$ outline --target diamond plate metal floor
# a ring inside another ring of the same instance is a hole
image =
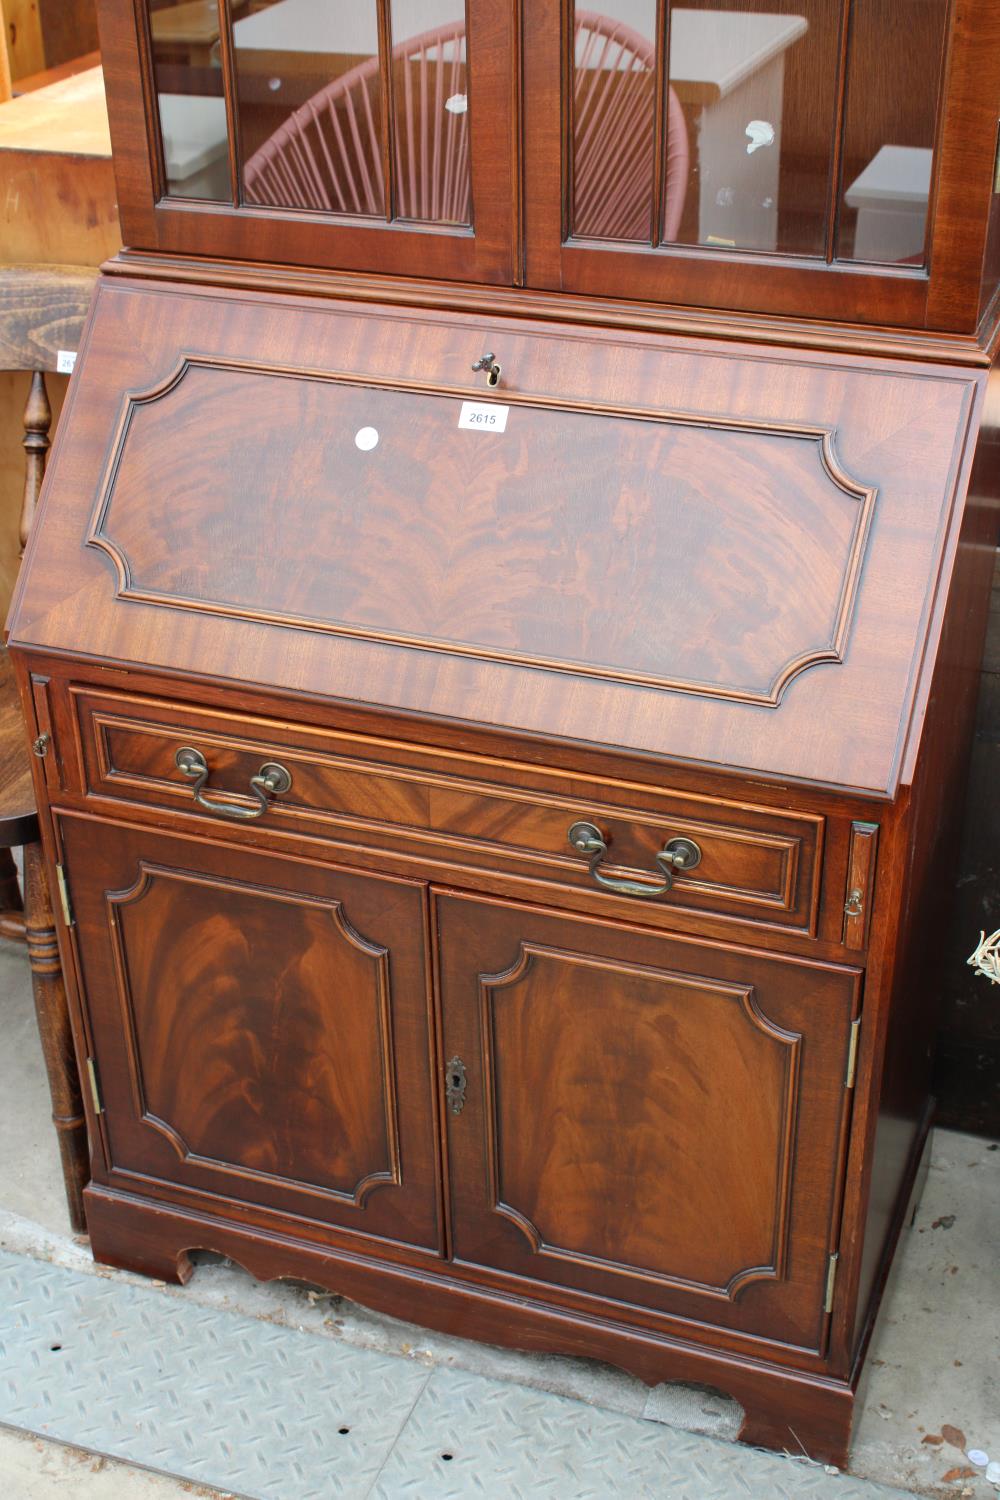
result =
[[[256,1500],[552,1500],[800,1500],[898,1500],[903,1492],[526,1388],[452,1369],[428,1370],[409,1361],[165,1295],[156,1288],[105,1279],[0,1251],[0,1423]]]

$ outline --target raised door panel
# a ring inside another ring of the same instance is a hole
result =
[[[424,901],[420,887],[66,817],[61,824],[88,1012],[95,1040],[113,1180],[136,1187],[153,1180],[428,1247],[438,1243],[424,946]]]
[[[465,1069],[465,1098],[454,1097],[449,1122],[454,1247],[459,1261],[815,1350],[824,1345],[826,1277],[837,1236],[836,1211],[849,1097],[845,1076],[859,985],[856,971],[785,962],[737,949],[680,941],[539,911],[448,896],[439,899],[445,1052]]]
[[[830,434],[824,430],[654,419],[653,413],[561,412],[521,403],[507,434],[474,439],[457,422],[453,397],[329,380],[304,381],[291,371],[232,368],[225,361],[186,360],[165,385],[132,400],[115,447],[89,542],[113,556],[123,597],[360,638],[408,643],[476,659],[491,659],[765,705],[777,705],[793,676],[820,661],[842,662],[875,499],[875,488],[851,481],[835,460]],[[213,424],[194,470],[178,438],[211,410]],[[277,539],[293,566],[277,568],[268,542]],[[145,498],[168,486],[173,502],[150,509]],[[668,577],[670,608],[649,610]],[[491,566],[479,572],[482,538],[489,533]],[[561,481],[540,494],[536,475],[557,473]],[[613,471],[618,487],[594,486],[596,472]],[[333,472],[344,501],[328,502]],[[255,413],[252,437],[243,426],[247,409]]]

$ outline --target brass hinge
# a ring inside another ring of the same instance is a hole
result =
[[[861,1019],[857,1017],[851,1023],[850,1035],[845,1084],[846,1089],[852,1089],[855,1083]]]
[[[95,1113],[99,1115],[103,1113],[103,1108],[99,1089],[94,1061],[92,1057],[87,1057],[87,1070],[93,1103]]]
[[[833,1308],[834,1291],[839,1260],[839,1252],[833,1252],[829,1257],[824,1304],[824,1312],[828,1314],[832,1312]]]
[[[68,928],[74,925],[73,913],[64,868],[61,864],[56,864],[56,871],[59,894],[65,924]]]

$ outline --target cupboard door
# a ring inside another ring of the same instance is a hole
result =
[[[516,122],[510,107],[515,50],[513,8],[478,0],[234,0],[195,6],[188,0],[134,0],[102,0],[104,62],[125,240],[132,247],[266,262],[506,283],[514,276]]]
[[[847,1065],[860,981],[857,971],[782,960],[722,945],[686,941],[528,908],[448,895],[439,900],[444,1050],[447,1067],[450,1177],[455,1258],[466,1264],[672,1314],[818,1351],[825,1344],[828,1259],[835,1246],[848,1102]]]
[[[424,892],[416,884],[332,870],[308,863],[68,817],[60,820],[85,1000],[96,1056],[113,1184],[134,1190],[183,1188],[424,1247],[436,1247],[439,1239],[425,960]]]
[[[596,8],[586,0],[532,0],[525,8],[525,138],[545,145],[525,153],[527,284],[582,293],[870,322],[922,324],[926,314],[941,77],[948,33],[948,0],[856,0],[842,7],[823,0],[683,0],[613,0]],[[947,259],[943,232],[934,257],[935,274]]]

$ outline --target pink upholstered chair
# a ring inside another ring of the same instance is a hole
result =
[[[655,72],[655,51],[649,41],[629,28],[595,12],[576,13],[576,220],[579,233],[608,238],[645,239],[649,231],[649,172],[652,159],[653,112],[649,100]],[[383,217],[385,208],[379,104],[380,82],[378,58],[371,58],[312,95],[250,158],[243,169],[246,202]],[[399,43],[393,50],[393,74],[401,74],[402,86],[396,96],[396,213],[399,218],[468,224],[471,214],[464,22],[459,21]],[[675,239],[683,208],[689,165],[688,135],[680,103],[672,87],[669,91],[664,238]],[[637,88],[612,86],[631,75],[641,82]]]

